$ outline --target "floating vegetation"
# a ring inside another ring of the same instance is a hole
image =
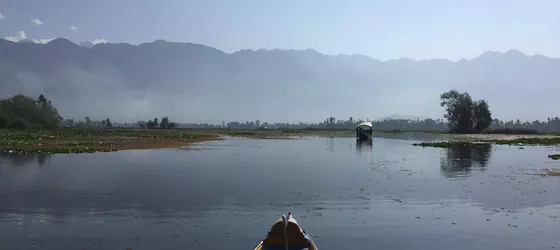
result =
[[[560,160],[560,154],[554,154],[552,155],[548,155],[548,158],[550,158],[554,160]]]
[[[551,169],[545,169],[533,171],[530,172],[532,173],[528,173],[526,174],[532,175],[536,175],[544,177],[549,176],[553,176],[560,177],[560,169],[557,169],[553,168]]]
[[[448,141],[450,142],[430,142],[414,143],[413,146],[429,147],[448,148],[474,148],[487,147],[491,144],[489,143],[473,142],[453,141]]]
[[[470,148],[483,147],[487,145],[495,144],[500,145],[508,145],[521,147],[522,146],[549,146],[560,145],[560,137],[556,136],[551,137],[528,137],[501,139],[468,138],[468,137],[461,139],[445,141],[414,143],[414,146],[430,147],[449,148],[457,148],[455,147]]]
[[[245,137],[256,136],[256,133],[254,132],[248,132],[238,131],[235,131],[227,133],[231,136],[240,136]]]
[[[106,152],[129,149],[170,148],[177,148],[190,144],[188,143],[210,140],[215,140],[221,138],[219,134],[212,134],[188,131],[184,130],[151,130],[129,129],[93,130],[65,129],[58,130],[13,131],[9,130],[0,130],[0,150],[7,153],[28,154],[62,154]]]
[[[560,137],[534,137],[522,138],[499,140],[487,140],[484,142],[488,142],[494,144],[505,145],[528,146],[543,146],[560,145]]]
[[[22,149],[4,150],[4,153],[25,154],[41,155],[56,154],[65,154],[84,153],[107,152],[117,151],[117,149],[95,148],[64,148],[56,147],[58,148],[40,149]]]

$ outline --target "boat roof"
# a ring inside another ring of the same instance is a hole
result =
[[[364,126],[372,127],[372,123],[368,121],[369,122],[364,122],[360,123],[357,127]]]

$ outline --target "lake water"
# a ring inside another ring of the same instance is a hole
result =
[[[0,155],[0,249],[252,249],[264,237],[273,221],[283,213],[291,212],[322,249],[548,249],[560,247],[560,177],[544,177],[532,174],[537,170],[560,167],[560,161],[548,160],[547,155],[560,150],[553,148],[496,146],[478,149],[447,149],[414,147],[411,140],[375,138],[373,144],[357,144],[353,138],[309,138],[298,140],[254,140],[229,138],[224,141],[203,143],[188,149],[144,150],[72,155],[32,156]]]

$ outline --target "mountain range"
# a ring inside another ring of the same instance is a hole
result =
[[[0,91],[2,98],[20,93],[31,96],[46,95],[66,118],[81,118],[88,116],[94,119],[107,117],[117,121],[142,120],[165,115],[182,122],[209,122],[257,120],[270,121],[320,121],[330,116],[345,119],[351,116],[361,119],[394,116],[442,118],[443,110],[439,104],[439,94],[451,89],[468,92],[476,99],[487,99],[495,118],[531,120],[557,116],[560,103],[560,59],[540,55],[528,56],[514,49],[506,52],[485,52],[475,59],[454,61],[439,59],[416,61],[404,58],[396,60],[381,61],[362,55],[326,55],[313,50],[245,50],[229,53],[204,45],[157,40],[153,42],[136,45],[122,43],[76,44],[66,39],[58,38],[47,43],[15,42],[0,39]]]

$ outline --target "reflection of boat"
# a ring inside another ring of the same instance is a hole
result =
[[[305,231],[300,227],[295,219],[294,219],[289,212],[288,216],[282,215],[282,217],[275,221],[270,230],[266,238],[262,241],[259,244],[254,250],[286,250],[314,250],[318,249],[316,245]]]
[[[371,140],[373,135],[373,131],[372,124],[371,122],[362,122],[364,123],[360,123],[356,128],[356,138],[360,139],[361,140]]]
[[[357,152],[371,152],[372,146],[372,140],[367,140],[368,139],[364,140],[356,140],[356,146]]]

